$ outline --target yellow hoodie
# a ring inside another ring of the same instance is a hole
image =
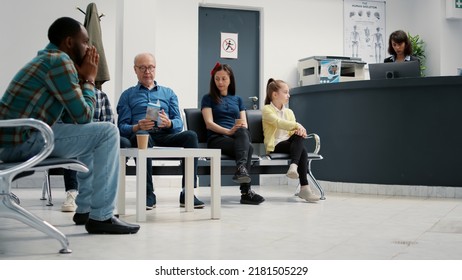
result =
[[[282,129],[287,131],[289,137],[293,135],[298,126],[293,111],[287,108],[283,109],[284,119],[282,119],[278,116],[276,108],[273,105],[269,104],[263,107],[262,112],[262,124],[263,128],[265,149],[267,154],[274,151],[275,147],[275,136],[277,129]]]

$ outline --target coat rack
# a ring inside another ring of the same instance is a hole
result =
[[[83,13],[85,16],[86,14],[87,13],[80,8],[81,7],[76,7],[76,9]],[[102,14],[97,17],[100,19],[105,16],[103,12]]]

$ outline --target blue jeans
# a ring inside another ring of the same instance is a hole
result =
[[[88,213],[91,219],[102,221],[112,217],[118,188],[119,163],[119,133],[117,127],[113,124],[106,122],[96,122],[85,124],[69,124],[57,123],[52,126],[54,134],[54,148],[51,157],[76,158],[85,164],[90,171],[86,173],[80,172],[77,175],[79,187],[79,193],[76,199],[77,208],[75,213]],[[42,149],[44,141],[40,133],[34,133],[28,141],[11,149],[6,149],[2,152],[1,156],[3,160],[14,161],[21,161],[29,158],[36,154]]]
[[[65,190],[66,192],[72,190],[78,191],[77,171],[72,170],[68,169],[64,169],[63,173]],[[127,138],[121,137],[120,138],[120,148],[128,148],[132,147],[130,142]]]

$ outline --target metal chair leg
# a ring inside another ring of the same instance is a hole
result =
[[[62,244],[62,249],[58,252],[64,254],[71,253],[72,251],[69,247],[69,242],[66,236],[60,231],[52,225],[36,216],[15,203],[15,201],[11,198],[9,194],[0,194],[0,216],[15,219],[20,221],[44,233],[49,236],[58,240]]]
[[[320,200],[324,200],[326,199],[325,194],[323,189],[316,179],[312,173],[311,168],[311,160],[309,160],[308,163],[308,178],[314,185],[319,191],[321,196],[320,195]]]
[[[51,190],[50,178],[49,173],[48,171],[44,171],[44,180],[42,188],[42,195],[41,200],[48,200],[47,204],[45,205],[49,206],[53,206]],[[45,195],[46,193],[47,197],[46,199]]]
[[[48,171],[44,171],[44,180],[42,186],[42,198],[41,196],[40,200],[46,200],[46,197],[45,196],[47,192],[46,182],[48,177]]]

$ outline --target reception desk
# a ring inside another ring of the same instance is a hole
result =
[[[321,153],[325,158],[312,167],[318,179],[339,182],[410,185],[443,186],[462,187],[462,76],[411,78],[374,81],[369,80],[305,86],[292,89],[289,107],[294,111],[298,121],[306,127],[308,132],[316,132],[321,138]]]

